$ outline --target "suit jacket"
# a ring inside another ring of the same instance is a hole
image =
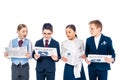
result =
[[[110,37],[104,36],[102,33],[98,46],[97,50],[96,48],[94,38],[93,36],[92,36],[88,38],[87,38],[86,42],[86,46],[85,53],[87,57],[89,54],[93,54],[106,55],[112,55],[112,59],[113,57],[115,60],[115,55],[114,50],[112,45],[112,41]],[[88,64],[88,69],[93,70],[110,70],[110,64],[108,63],[94,63],[92,62],[89,66]]]
[[[41,56],[37,61],[36,67],[36,71],[40,71],[41,72],[45,70],[45,71],[50,72],[54,72],[56,69],[55,61],[49,56]],[[48,47],[57,48],[57,52],[58,58],[59,60],[61,58],[60,53],[60,49],[59,44],[56,40],[52,39],[51,40],[51,41],[49,45],[48,46]],[[43,38],[37,41],[36,42],[35,47],[44,47],[44,45]],[[34,57],[35,51],[33,51],[32,55],[34,59]]]

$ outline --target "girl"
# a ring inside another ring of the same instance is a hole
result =
[[[15,48],[18,47],[27,47],[27,52],[25,56],[26,56],[26,58],[12,57],[11,56],[12,66],[12,80],[29,80],[29,65],[28,60],[31,56],[32,48],[32,44],[30,40],[26,38],[27,34],[28,34],[28,30],[26,25],[24,24],[19,24],[17,29],[18,37],[16,38],[11,40],[9,44],[9,47]],[[9,56],[7,52],[5,52],[4,55],[5,57]]]
[[[82,58],[85,58],[84,53],[83,55],[84,51],[84,44],[82,40],[78,39],[76,33],[76,29],[74,25],[72,23],[70,26],[69,24],[66,28],[66,35],[68,39],[68,40],[62,42],[61,48],[62,50],[62,59],[65,63],[64,74],[63,80],[86,80],[86,79],[83,66],[82,63]]]

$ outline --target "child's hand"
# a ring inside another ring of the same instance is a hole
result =
[[[115,61],[113,60],[115,59],[106,57],[105,60],[107,63],[111,63]]]
[[[86,57],[86,55],[84,54],[81,56],[84,60]]]
[[[69,61],[68,60],[67,58],[63,56],[61,59],[65,62]]]
[[[8,55],[8,53],[6,52],[4,52],[4,56],[7,57]]]
[[[40,54],[36,54],[35,52],[34,57],[37,61],[38,58],[40,58]]]
[[[51,58],[55,61],[59,60],[58,59],[58,56],[54,55],[52,55]]]
[[[28,58],[32,57],[31,56],[30,53],[26,53],[25,57],[26,56]]]
[[[91,64],[91,61],[88,60],[88,58],[86,58],[85,61],[87,64]]]

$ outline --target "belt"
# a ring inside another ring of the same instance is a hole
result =
[[[11,64],[14,66],[21,67],[28,66],[28,62],[22,65],[20,62],[18,65],[17,65],[13,63]]]

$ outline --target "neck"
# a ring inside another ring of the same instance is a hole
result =
[[[68,40],[74,41],[73,40],[77,38],[75,37]]]
[[[101,35],[101,33],[99,33],[94,36],[97,37]]]

